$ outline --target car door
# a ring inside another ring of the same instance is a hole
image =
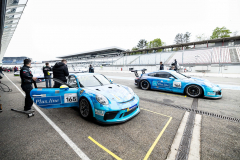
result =
[[[171,87],[171,82],[169,78],[170,75],[172,75],[167,72],[157,72],[155,73],[155,77],[152,81],[152,88],[155,89],[167,91],[171,91],[170,85]]]
[[[76,80],[75,76],[70,76],[69,75],[67,85],[70,87],[64,88],[63,87],[57,88],[34,88],[31,92],[30,94],[35,104],[42,108],[56,108],[71,107],[78,106],[78,94],[79,87]],[[58,80],[54,80],[57,81],[63,85],[65,85],[67,84],[63,82]]]
[[[171,83],[170,88],[172,92],[183,93],[184,91],[184,84],[181,79],[179,79],[172,75],[171,77],[175,78],[170,80]]]

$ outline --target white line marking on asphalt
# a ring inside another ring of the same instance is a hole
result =
[[[62,130],[49,118],[34,104],[33,105],[34,107],[45,119],[59,134],[69,145],[77,154],[82,160],[90,160],[81,150]],[[25,95],[11,80],[5,75],[10,82],[18,89],[23,96],[25,96]]]
[[[190,148],[188,159],[191,160],[200,160],[200,139],[201,127],[201,123],[202,115],[198,114],[196,114],[195,120],[194,127],[192,135],[191,143]]]
[[[183,117],[180,125],[174,139],[172,144],[171,149],[168,155],[167,160],[175,160],[178,152],[179,147],[184,131],[188,118],[189,114],[189,112],[185,112],[184,117]]]

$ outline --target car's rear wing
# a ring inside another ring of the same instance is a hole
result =
[[[142,74],[145,74],[145,71],[148,69],[143,69],[139,70],[133,70],[130,72],[134,72],[134,73],[137,78],[138,76],[139,78],[138,71],[142,71]]]

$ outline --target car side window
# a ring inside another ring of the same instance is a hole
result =
[[[148,74],[148,76],[155,77],[156,74],[155,73],[152,73]]]
[[[166,78],[167,79],[172,76],[170,73],[158,73],[157,72],[156,77],[162,78]]]
[[[69,76],[67,84],[72,87],[74,88],[78,88],[77,81],[75,77],[73,76]]]

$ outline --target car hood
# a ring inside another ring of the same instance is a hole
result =
[[[119,103],[122,103],[130,100],[134,97],[133,96],[128,90],[128,87],[116,84],[111,84],[109,85],[99,86],[93,87],[89,87],[86,89],[93,91],[96,95],[99,94],[103,95],[111,101],[115,101]]]

